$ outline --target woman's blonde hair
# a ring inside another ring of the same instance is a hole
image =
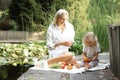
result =
[[[52,23],[54,26],[57,22],[57,18],[62,16],[65,15],[66,16],[66,20],[68,20],[69,16],[68,18],[69,14],[68,13],[65,9],[61,9],[57,11],[53,20]]]
[[[94,34],[93,32],[89,32],[87,33],[86,33],[82,40],[84,46],[88,46],[87,42],[91,42],[92,43],[91,47],[95,47],[98,43],[98,39],[97,38]]]

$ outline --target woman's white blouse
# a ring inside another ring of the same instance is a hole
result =
[[[48,49],[49,55],[50,57],[54,57],[60,55],[62,52],[67,51],[68,51],[69,47],[65,46],[59,46],[55,48],[54,45],[57,43],[65,41],[70,41],[74,42],[74,38],[75,34],[74,30],[73,25],[67,22],[65,26],[65,28],[63,32],[61,34],[61,32],[60,28],[56,25],[50,25],[47,31],[47,39],[46,44]]]

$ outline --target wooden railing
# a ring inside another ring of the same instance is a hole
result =
[[[45,33],[43,32],[34,32],[20,31],[0,31],[0,42],[8,42],[15,43],[24,42],[32,40],[34,41],[35,40],[45,40]]]

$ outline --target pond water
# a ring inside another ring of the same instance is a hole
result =
[[[27,65],[19,66],[21,65],[16,66],[8,65],[2,65],[4,66],[0,66],[0,80],[16,80],[24,73],[31,67],[34,65]]]

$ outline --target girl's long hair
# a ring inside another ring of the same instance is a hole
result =
[[[83,45],[86,46],[90,46],[86,43],[89,42],[93,43],[92,44],[91,47],[93,47],[93,48],[98,45],[98,41],[97,36],[95,36],[93,32],[90,32],[86,33],[82,40]]]

